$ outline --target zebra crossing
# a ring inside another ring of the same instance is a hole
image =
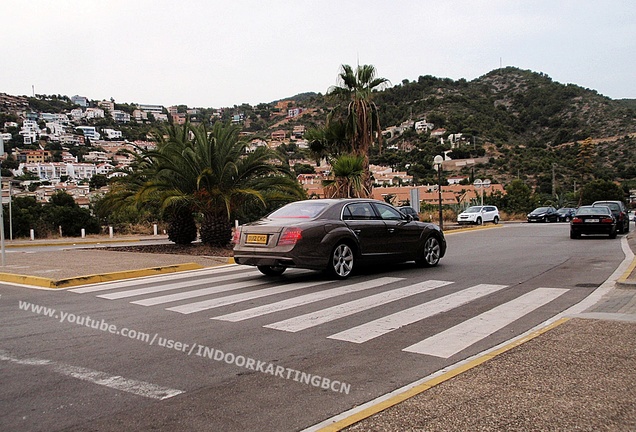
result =
[[[342,281],[307,279],[306,273],[290,271],[285,278],[275,280],[264,277],[254,269],[234,266],[220,268],[79,287],[68,291],[79,294],[92,294],[103,300],[124,300],[135,305],[147,307],[157,306],[179,314],[208,313],[213,321],[240,322],[285,311],[292,316],[262,325],[266,328],[282,332],[295,333],[324,325],[340,327],[339,331],[327,336],[328,339],[361,344],[436,315],[443,314],[482,298],[502,291],[509,286],[496,284],[479,284],[428,300],[348,328],[340,328],[347,324],[343,318],[373,310],[377,317],[378,308],[427,292],[432,293],[441,288],[453,285],[453,281],[427,280],[400,287],[409,280],[397,277],[382,277],[361,281],[352,280]],[[402,349],[403,352],[447,358],[456,354],[566,293],[568,289],[539,287],[478,315]],[[213,310],[230,305],[238,307],[238,311],[222,314]],[[337,301],[336,305],[325,307],[316,304],[324,300]],[[294,313],[294,308],[313,308],[310,312]],[[252,306],[255,299],[261,299],[258,306]]]

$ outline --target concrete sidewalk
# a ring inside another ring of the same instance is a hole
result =
[[[102,235],[86,238],[66,238],[30,241],[26,240],[7,242],[5,256],[5,266],[0,268],[0,282],[10,282],[49,288],[65,288],[73,286],[138,277],[223,265],[229,262],[228,257],[220,257],[132,252],[112,251],[108,249],[108,245],[118,245],[142,241],[160,241],[168,238],[164,236],[121,236],[113,239]],[[51,251],[44,248],[48,246],[68,247],[67,249]],[[76,248],[83,245],[91,249]],[[34,252],[33,248],[43,248]]]
[[[605,295],[594,297],[587,308],[489,353],[467,361],[455,368],[424,379],[419,384],[387,396],[317,425],[309,430],[393,431],[494,431],[563,430],[596,431],[621,431],[636,430],[636,293],[636,258],[631,265],[610,287],[600,288],[596,291]],[[226,264],[229,259],[221,257],[206,257],[109,251],[105,249],[71,249],[52,252],[44,250],[33,252],[17,243],[9,246],[0,281],[26,283],[38,286],[63,287],[95,282]],[[627,235],[627,243],[631,251],[636,251],[636,232]],[[83,239],[84,242],[103,243],[109,239]],[[80,244],[80,239],[73,239],[72,244]]]

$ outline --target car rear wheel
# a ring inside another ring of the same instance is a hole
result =
[[[330,258],[328,270],[334,276],[340,279],[345,279],[350,275],[353,269],[354,261],[354,253],[351,247],[345,243],[339,243],[332,251]]]
[[[422,255],[420,259],[416,260],[416,264],[426,267],[431,267],[435,266],[439,263],[441,252],[441,248],[439,240],[435,236],[431,236],[426,239],[423,250]]]
[[[615,230],[609,234],[609,238],[611,239],[615,239],[617,236],[617,230]]]
[[[499,222],[499,217],[497,216],[495,216],[493,220],[494,224],[498,224]]]
[[[280,266],[276,266],[260,265],[262,266],[257,266],[258,270],[263,274],[267,276],[278,276],[282,275],[285,271],[287,267]]]
[[[572,239],[576,239],[580,238],[580,234],[577,233],[571,230],[570,233],[570,238]]]

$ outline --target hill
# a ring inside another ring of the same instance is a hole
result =
[[[565,188],[571,189],[591,177],[626,182],[636,180],[636,99],[614,100],[577,85],[557,83],[545,74],[508,67],[495,70],[471,81],[421,76],[415,81],[405,80],[373,95],[379,108],[382,127],[398,130],[386,139],[381,153],[376,149],[370,155],[371,163],[392,165],[396,170],[407,170],[419,183],[436,182],[436,174],[430,167],[435,154],[447,153],[453,159],[480,157],[489,162],[467,166],[452,174],[491,179],[495,182],[506,183],[517,177],[549,193],[553,179]],[[243,114],[245,131],[267,139],[273,130],[284,129],[291,133],[293,126],[303,125],[309,128],[322,126],[334,101],[320,93],[307,92],[283,99],[302,109],[303,114],[295,118],[287,118],[287,113],[276,106],[276,101],[252,107],[246,104],[223,109],[221,120],[230,121],[233,115]],[[67,97],[22,98],[33,111],[66,112],[72,107]],[[120,125],[126,139],[144,137],[152,125],[133,122],[125,126]],[[445,129],[441,136],[415,132],[413,122],[425,120],[436,129]],[[208,121],[215,109],[201,109],[193,121]],[[14,118],[0,113],[5,122]],[[582,144],[590,137],[589,145]]]

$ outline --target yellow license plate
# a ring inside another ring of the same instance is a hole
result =
[[[263,234],[248,234],[246,238],[246,243],[251,244],[267,244],[268,236]]]

